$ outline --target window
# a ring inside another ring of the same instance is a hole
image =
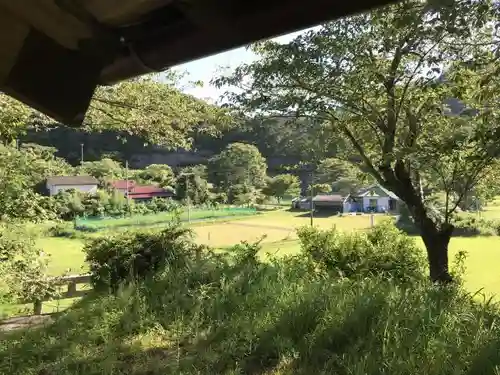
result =
[[[377,199],[370,199],[369,202],[369,207],[372,208],[376,208],[377,206],[377,201],[378,203]]]

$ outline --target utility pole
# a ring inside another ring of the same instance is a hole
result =
[[[187,205],[187,209],[188,223],[190,223],[190,203],[189,186],[189,179],[190,175],[188,174],[185,175],[186,181],[186,187]]]
[[[314,205],[313,201],[314,195],[314,172],[311,172],[311,176],[310,193],[310,225],[313,226],[314,216]]]
[[[80,144],[81,148],[80,152],[81,154],[81,165],[83,165],[84,159],[84,143],[82,143]]]
[[[191,204],[189,191],[190,185],[189,180],[190,176],[194,176],[196,174],[191,172],[192,173],[183,173],[179,176],[183,176],[185,178],[186,190],[186,198],[188,222],[189,224],[191,221]]]
[[[125,165],[125,169],[126,187],[126,192],[127,206],[130,214],[130,203],[129,188],[129,184],[128,167],[128,160],[126,160]]]

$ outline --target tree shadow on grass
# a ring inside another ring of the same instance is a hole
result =
[[[341,357],[342,353],[357,345],[369,334],[379,312],[385,302],[383,295],[372,299],[367,303],[361,303],[350,309],[334,312],[340,316],[329,325],[325,325],[332,301],[319,293],[298,302],[292,303],[267,325],[256,328],[254,322],[246,320],[241,316],[235,316],[205,338],[199,340],[188,349],[189,354],[181,360],[181,368],[196,368],[205,373],[239,373],[251,375],[262,375],[281,367],[283,360],[293,358],[289,370],[284,373],[309,375],[320,369],[322,364],[333,353]],[[335,373],[341,374],[342,367],[338,366]],[[275,306],[274,301],[269,301],[269,306]]]
[[[58,317],[52,324],[42,327],[10,332],[3,337],[3,341],[0,345],[0,373],[26,374],[35,372],[41,375],[66,374],[101,374],[106,372],[93,371],[80,371],[79,369],[94,368],[100,361],[111,366],[115,357],[119,359],[119,355],[126,354],[130,351],[121,345],[123,340],[131,334],[135,327],[125,322],[134,322],[135,315],[115,298],[93,294],[84,298]],[[96,357],[96,352],[101,353],[99,358]]]

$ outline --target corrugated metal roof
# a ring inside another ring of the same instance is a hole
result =
[[[52,176],[47,179],[47,184],[54,186],[55,185],[96,185],[100,182],[97,179],[91,176]]]
[[[344,200],[342,196],[337,194],[329,194],[327,195],[317,195],[313,198],[313,202],[343,202],[343,200]]]
[[[375,188],[379,189],[390,198],[400,200],[400,198],[395,194],[391,191],[378,184],[374,184],[360,190],[355,194],[351,195],[354,197],[358,196],[357,197],[365,196],[370,193],[369,192]],[[379,197],[379,195],[372,195],[375,197]]]

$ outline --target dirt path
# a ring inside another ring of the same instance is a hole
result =
[[[39,327],[43,325],[52,323],[53,319],[52,314],[42,314],[44,315],[23,316],[15,317],[3,320],[0,321],[0,334],[11,331],[30,328]]]
[[[226,224],[245,227],[261,228],[266,229],[270,229],[288,231],[292,231],[296,229],[293,227],[289,227],[277,226],[261,224],[244,223],[235,221],[231,222],[227,222]]]

